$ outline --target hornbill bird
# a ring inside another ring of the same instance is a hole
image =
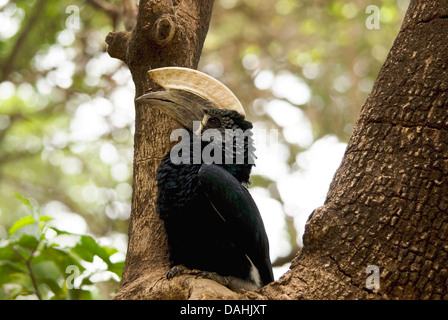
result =
[[[149,77],[165,90],[147,93],[137,98],[137,102],[156,107],[170,116],[186,129],[186,139],[181,141],[186,148],[172,150],[165,155],[158,168],[156,177],[158,189],[156,204],[157,212],[164,223],[167,237],[171,269],[167,273],[168,279],[186,270],[196,270],[196,275],[215,280],[232,289],[243,289],[250,290],[259,288],[273,281],[273,276],[267,235],[258,208],[246,187],[249,183],[249,178],[254,159],[251,134],[252,123],[246,120],[242,105],[230,90],[217,80],[201,72],[192,69],[172,67],[149,70]],[[208,129],[213,129],[214,135],[207,134]],[[241,135],[231,135],[236,131],[245,133]]]

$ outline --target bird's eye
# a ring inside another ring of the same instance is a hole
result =
[[[220,127],[221,123],[219,119],[214,117],[209,119],[208,119],[207,123],[207,127],[212,128],[216,128]]]

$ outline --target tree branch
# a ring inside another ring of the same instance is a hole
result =
[[[128,45],[131,35],[131,33],[127,31],[115,31],[109,33],[106,38],[105,41],[108,45],[107,51],[111,57],[116,58],[126,63],[127,63],[127,53]]]
[[[170,148],[169,133],[178,126],[174,121],[157,110],[138,105],[136,109],[136,117],[134,141],[133,184],[132,210],[129,228],[129,241],[127,255],[120,289],[114,299],[135,299],[150,298],[154,299],[180,297],[187,298],[190,292],[199,298],[202,294],[205,279],[195,283],[195,276],[184,275],[173,281],[167,281],[165,274],[169,267],[166,244],[166,237],[163,225],[156,214],[154,201],[157,191],[155,180],[156,171],[160,160]],[[109,54],[126,62],[131,72],[136,88],[136,97],[157,87],[148,79],[147,71],[155,67],[178,66],[197,68],[203,44],[207,33],[213,5],[213,1],[207,0],[160,1],[152,0],[141,0],[136,25],[132,32],[113,32],[108,35],[106,41],[109,45],[108,50]],[[190,290],[190,285],[202,290],[195,292]],[[229,290],[221,286],[228,295]],[[163,288],[174,288],[168,291]]]

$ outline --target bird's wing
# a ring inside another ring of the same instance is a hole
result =
[[[263,222],[258,209],[252,197],[245,187],[241,185],[237,179],[223,168],[217,165],[211,164],[203,164],[198,174],[200,184],[202,191],[206,194],[215,210],[226,225],[226,229],[231,233],[235,242],[244,252],[258,269],[262,281],[264,285],[273,281],[272,269],[269,254],[269,245]]]

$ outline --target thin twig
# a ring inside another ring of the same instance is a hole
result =
[[[31,268],[31,264],[29,260],[27,260],[26,263],[27,267],[29,271],[29,274],[31,278],[35,292],[39,300],[43,300],[42,299],[40,292],[38,288],[37,283]]]
[[[289,253],[285,256],[278,257],[272,264],[273,267],[283,266],[285,264],[292,261],[292,260],[301,249],[297,243],[297,238],[298,234],[295,225],[294,221],[294,217],[289,215],[285,213],[285,216],[286,230],[289,236],[289,240],[291,247],[291,249]]]
[[[297,247],[293,249],[285,256],[281,256],[276,258],[275,261],[272,262],[272,267],[279,267],[285,265],[286,263],[290,263],[297,254],[300,249],[298,246]]]
[[[32,281],[33,286],[36,294],[39,300],[42,300],[42,297],[38,288],[36,279],[32,270],[31,263],[32,258],[37,246],[33,249],[30,255],[29,259],[26,259],[16,248],[12,247],[12,249],[19,257],[21,259],[24,261],[28,270],[28,273]]]

